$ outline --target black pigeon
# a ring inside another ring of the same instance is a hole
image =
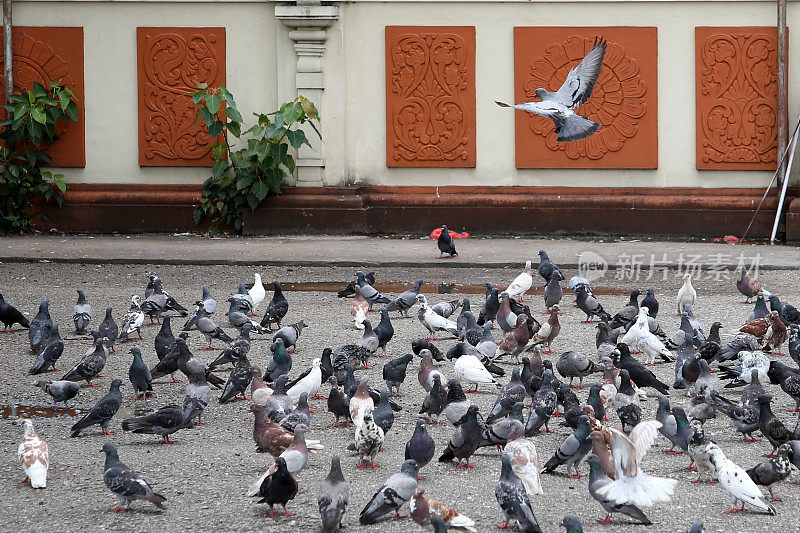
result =
[[[19,311],[13,306],[5,302],[1,293],[0,296],[0,322],[2,322],[4,326],[3,333],[10,332],[12,327],[16,323],[27,329],[30,325],[28,319]]]
[[[372,414],[374,422],[383,430],[384,434],[388,433],[394,423],[395,419],[394,411],[390,402],[387,389],[385,386],[381,391],[377,402],[373,400],[375,407]]]
[[[181,349],[179,340],[183,340],[183,346],[186,347],[185,337],[186,333],[184,331],[175,341],[171,350],[162,357],[158,364],[151,369],[151,378],[154,379],[167,375],[172,375],[172,383],[178,383],[181,381],[176,379],[174,373],[179,370],[178,363],[181,353]]]
[[[38,352],[44,342],[49,335],[52,322],[49,311],[49,300],[44,299],[40,304],[37,315],[30,321],[28,332],[31,352]]]
[[[273,296],[268,306],[260,325],[269,329],[272,330],[272,323],[276,324],[279,329],[281,326],[281,320],[287,315],[289,304],[282,292],[280,283],[278,281],[274,281],[274,291]]]
[[[120,461],[117,449],[112,443],[105,443],[100,451],[106,454],[103,479],[106,485],[118,498],[121,506],[112,510],[112,512],[125,511],[129,510],[131,502],[135,500],[143,500],[151,502],[160,509],[165,509],[163,503],[167,500],[163,496],[154,492],[147,481],[137,472],[131,469]]]
[[[779,419],[774,414],[771,410],[770,403],[772,397],[768,394],[764,394],[757,398],[760,410],[759,421],[759,429],[774,448],[773,452],[766,456],[771,457],[775,457],[775,451],[781,445],[792,439],[793,435]]]
[[[640,296],[640,292],[638,289],[631,291],[628,304],[619,312],[613,316],[612,320],[609,322],[609,326],[613,329],[621,327],[627,328],[637,320],[639,311],[638,297]]]
[[[358,282],[354,279],[349,282],[345,288],[340,291],[338,291],[337,296],[341,298],[349,297],[355,295],[355,287]],[[375,273],[372,271],[364,274],[365,279],[370,286],[375,285]]]
[[[561,278],[565,279],[559,268],[549,257],[547,253],[543,250],[539,250],[538,254],[540,258],[540,262],[538,266],[538,274],[547,282],[549,282],[555,272],[561,273]]]
[[[399,392],[400,386],[404,381],[406,377],[407,369],[409,363],[413,358],[413,354],[407,354],[393,359],[384,365],[382,370],[382,374],[391,395],[398,396],[402,396]],[[392,394],[393,389],[394,393]]]
[[[169,315],[164,317],[160,330],[155,337],[155,351],[159,360],[163,359],[165,355],[173,349],[175,345],[175,337],[171,329],[171,318]]]
[[[515,519],[523,533],[542,533],[532,510],[531,504],[523,483],[513,471],[509,455],[503,454],[501,458],[502,465],[500,477],[495,487],[495,496],[504,513],[506,520],[502,528],[508,527],[510,521]]]
[[[451,258],[458,255],[456,250],[454,241],[446,225],[442,225],[440,236],[439,235],[437,242],[438,249],[440,250],[440,254],[438,258],[443,258],[443,254],[448,254],[450,259]]]
[[[113,434],[108,429],[108,425],[110,421],[115,415],[122,403],[122,396],[120,390],[122,383],[121,379],[114,379],[111,384],[109,392],[97,402],[85,416],[71,427],[71,433],[70,437],[77,437],[83,429],[95,424],[101,425],[102,433],[105,435]]]
[[[80,385],[76,382],[65,380],[61,380],[57,381],[38,381],[34,382],[34,386],[41,388],[45,392],[53,398],[54,406],[59,402],[63,402],[65,406],[68,406],[66,402],[75,397],[80,390]]]
[[[791,324],[800,324],[800,312],[793,306],[780,300],[778,296],[773,294],[769,296],[770,310],[777,311],[782,322],[787,326]]]
[[[746,471],[750,478],[758,485],[765,486],[768,490],[772,501],[782,501],[773,495],[773,487],[779,483],[787,479],[791,472],[791,463],[789,456],[791,450],[791,444],[786,443],[779,446],[776,456],[758,464]]]
[[[380,311],[381,315],[381,319],[378,325],[373,330],[379,339],[378,347],[382,349],[385,357],[387,351],[386,347],[387,343],[391,340],[394,334],[394,329],[390,320],[388,311],[385,308]]]
[[[286,508],[286,504],[290,501],[294,499],[298,491],[298,486],[296,480],[288,470],[285,459],[279,456],[275,460],[275,464],[276,470],[270,475],[265,477],[256,496],[260,498],[257,503],[267,503],[270,507],[269,518],[277,516],[274,511],[274,505],[279,504],[283,507],[285,516],[294,516]]]
[[[43,372],[52,367],[52,371],[59,371],[55,366],[56,361],[60,358],[64,350],[64,343],[59,333],[58,324],[54,321],[52,328],[50,337],[42,344],[38,354],[37,359],[33,367],[29,370],[29,374],[38,374]]]
[[[795,412],[800,411],[800,377],[797,372],[778,361],[772,361],[768,372],[771,382],[780,384],[781,389],[795,401],[795,408],[789,412]]]
[[[482,326],[486,323],[494,321],[498,312],[500,307],[499,292],[498,288],[492,288],[490,294],[485,301],[481,308],[477,322],[476,320],[477,325]]]
[[[649,287],[646,291],[646,295],[639,306],[643,307],[647,307],[649,312],[648,311],[648,316],[654,319],[657,317],[659,306],[658,300],[655,298],[653,289]]]
[[[219,401],[221,405],[232,401],[236,396],[241,395],[244,399],[248,399],[244,393],[249,386],[253,377],[253,370],[247,358],[243,358],[232,370]]]
[[[114,351],[114,344],[117,339],[119,334],[119,330],[118,326],[114,320],[112,314],[112,308],[108,307],[106,310],[106,314],[104,319],[98,327],[98,330],[101,334],[109,339],[108,345],[113,353]]]
[[[328,411],[335,416],[335,421],[332,427],[338,427],[340,418],[344,418],[346,422],[346,426],[350,426],[349,398],[346,396],[338,386],[338,382],[335,376],[331,376],[328,381],[331,385],[331,390],[328,397],[327,402]]]
[[[152,391],[152,379],[149,367],[144,363],[140,349],[136,347],[132,347],[129,351],[133,356],[133,361],[129,369],[128,375],[133,389],[135,400],[149,396]]]
[[[187,425],[191,418],[186,418],[190,415],[192,408],[189,406],[182,408],[176,405],[168,405],[159,409],[144,416],[127,418],[122,421],[122,427],[123,431],[130,431],[134,433],[147,434],[161,435],[163,444],[173,444],[175,441],[169,440],[169,436]]]
[[[432,341],[422,338],[412,341],[412,350],[415,355],[420,355],[421,351],[425,349],[429,350],[434,360],[441,362],[445,360],[445,358],[441,351],[434,345]]]
[[[268,364],[263,378],[265,382],[270,383],[274,382],[280,375],[288,374],[292,367],[293,363],[291,355],[286,350],[281,338],[275,340],[271,348],[273,353],[273,357]]]
[[[349,486],[342,474],[339,455],[336,455],[331,458],[331,467],[328,474],[321,484],[318,493],[317,502],[322,521],[321,533],[338,533],[342,527],[341,522],[347,506],[349,498]]]
[[[322,377],[321,378],[322,383],[324,383],[333,375],[334,371],[332,361],[332,356],[333,350],[329,347],[324,348],[322,353],[321,358],[320,368]]]
[[[483,433],[486,429],[486,426],[479,414],[479,408],[473,405],[468,408],[466,413],[456,429],[445,450],[438,460],[440,462],[451,462],[454,458],[458,460],[457,468],[471,468],[475,466],[469,463],[469,458],[479,448]],[[462,466],[462,461],[466,462],[466,466]]]
[[[709,334],[703,344],[698,349],[701,358],[709,362],[715,360],[721,351],[721,341],[719,331],[722,326],[721,322],[715,321],[711,326]]]
[[[404,459],[414,459],[418,464],[420,469],[427,465],[433,457],[435,450],[435,443],[432,437],[428,433],[426,427],[426,421],[421,418],[417,420],[414,432],[410,440],[406,443]],[[421,481],[425,478],[418,476]]]
[[[426,414],[430,417],[435,417],[437,424],[439,420],[439,415],[443,412],[448,402],[448,394],[442,386],[440,377],[438,374],[433,376],[434,383],[431,389],[426,396],[420,409],[419,414]]]
[[[618,355],[615,354],[614,365],[621,369],[627,370],[630,376],[631,381],[639,387],[650,387],[656,389],[662,394],[666,394],[670,387],[666,384],[660,381],[651,371],[647,369],[631,355],[627,344],[621,343],[617,344]]]
[[[83,335],[87,334],[86,329],[90,323],[92,310],[91,306],[86,298],[83,289],[77,289],[78,297],[77,301],[74,307],[73,321],[75,326],[75,335]]]

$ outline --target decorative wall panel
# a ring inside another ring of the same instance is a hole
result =
[[[451,26],[386,26],[386,57],[387,167],[474,167],[476,163],[475,88],[475,28]]]
[[[73,90],[76,96],[79,113],[79,121],[60,127],[57,131],[59,139],[45,151],[52,157],[52,166],[69,167],[85,167],[85,136],[83,54],[83,29],[79,27],[32,27],[14,26],[13,31],[13,49],[14,91],[29,90],[36,81],[48,88],[51,81],[60,82]],[[0,75],[0,95],[4,90],[4,82]],[[5,110],[0,107],[0,120],[5,119]]]
[[[696,27],[695,32],[696,66],[696,144],[698,169],[775,170],[777,158],[777,33],[775,27]]]
[[[601,124],[600,130],[588,139],[566,143],[559,143],[552,120],[521,111],[515,111],[516,164],[517,168],[658,168],[657,116],[657,29],[653,27],[516,27],[514,31],[515,103],[537,100],[534,96],[537,88],[555,91],[561,86],[571,68],[575,67],[592,47],[597,36],[607,39],[607,47],[600,76],[589,100],[574,111]]]
[[[225,83],[225,28],[137,28],[139,115],[139,165],[144,166],[211,166],[212,160],[208,149],[213,143],[202,121],[195,122],[196,109],[187,93],[196,89],[196,82],[217,86]]]

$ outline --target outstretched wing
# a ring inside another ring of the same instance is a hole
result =
[[[661,422],[654,420],[639,422],[631,431],[629,437],[635,448],[637,453],[636,460],[637,464],[640,462],[654,442],[658,434],[658,429],[662,426]]]
[[[570,71],[565,82],[553,96],[554,99],[572,110],[585,103],[590,97],[601,70],[607,43],[602,39],[596,40],[593,47],[575,68]]]
[[[624,477],[634,477],[638,472],[638,463],[636,447],[632,441],[622,432],[614,428],[609,428],[611,432],[611,450],[614,460],[616,475],[616,479],[621,479]]]

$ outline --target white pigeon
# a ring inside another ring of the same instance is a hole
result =
[[[517,299],[521,297],[531,288],[533,281],[531,265],[531,260],[526,261],[524,270],[509,284],[505,291],[508,294],[509,298],[513,298]]]
[[[566,142],[575,141],[587,138],[599,130],[600,124],[578,115],[573,111],[589,99],[601,71],[606,45],[605,40],[596,40],[592,48],[575,68],[571,69],[561,87],[554,93],[541,88],[535,89],[535,96],[542,101],[521,103],[513,106],[500,102],[495,102],[502,107],[510,107],[538,115],[553,120],[559,142]]]
[[[677,297],[677,310],[679,315],[684,312],[684,305],[689,304],[694,307],[697,296],[696,290],[694,288],[691,283],[691,274],[687,272],[683,277],[683,286],[679,289]]]
[[[315,358],[309,371],[296,382],[292,387],[288,389],[286,394],[290,397],[296,406],[300,396],[303,392],[307,393],[308,398],[315,396],[321,386],[322,376],[320,365],[322,360]]]
[[[498,384],[482,363],[475,355],[469,354],[463,354],[455,361],[454,368],[454,375],[460,382],[475,383],[475,392],[478,388],[478,385],[485,384],[491,385],[496,388]]]
[[[427,300],[424,294],[418,294],[417,299],[420,303],[420,309],[418,313],[418,318],[430,333],[428,340],[435,340],[435,331],[446,331],[457,337],[458,335],[458,329],[456,323],[437,314],[428,305]]]
[[[639,464],[654,441],[662,424],[656,420],[642,421],[634,427],[628,436],[614,428],[609,428],[611,435],[611,451],[614,459],[615,471],[615,480],[599,489],[598,494],[618,504],[632,504],[638,506],[651,506],[655,503],[668,501],[674,492],[677,481],[672,479],[651,476],[641,471]]]
[[[723,452],[715,443],[707,444],[706,449],[716,470],[716,475],[720,485],[728,494],[732,502],[732,507],[726,513],[741,511],[747,503],[772,515],[776,514],[775,508],[763,495],[761,491],[749,476],[745,470],[728,459]],[[742,508],[736,508],[737,500],[742,502]]]
[[[248,294],[252,300],[253,305],[251,310],[251,314],[255,316],[255,311],[258,306],[264,301],[266,295],[266,291],[262,282],[261,277],[259,273],[254,273],[254,283],[251,289],[248,290]]]
[[[637,347],[645,354],[645,364],[652,365],[659,354],[665,357],[669,360],[674,359],[671,353],[665,346],[650,330],[648,318],[649,312],[648,307],[640,307],[638,317],[636,322],[622,338],[622,342],[632,347]]]
[[[49,466],[49,452],[47,443],[36,434],[33,423],[30,419],[24,419],[25,431],[23,440],[18,449],[18,458],[27,477],[22,481],[30,480],[31,488],[45,488],[47,475]]]

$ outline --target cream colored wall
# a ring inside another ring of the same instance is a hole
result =
[[[86,183],[134,183],[153,184],[176,183],[202,183],[209,175],[207,168],[138,167],[138,118],[136,28],[148,26],[189,27],[226,27],[226,47],[227,83],[236,98],[238,107],[246,120],[252,117],[251,110],[271,111],[278,105],[276,46],[285,29],[275,18],[273,4],[268,2],[212,2],[190,3],[177,1],[155,2],[49,2],[16,0],[14,4],[14,24],[22,26],[82,26],[84,30],[84,67],[86,134],[86,167],[82,169],[61,169],[69,182]]]
[[[346,102],[347,128],[345,174],[349,182],[403,185],[459,184],[504,185],[754,187],[766,185],[772,174],[767,172],[696,171],[695,154],[695,71],[694,26],[723,26],[776,25],[775,2],[717,2],[645,1],[597,2],[584,0],[573,2],[353,2],[344,4],[341,23],[348,29],[343,36],[349,82]],[[518,26],[556,26],[560,25],[657,26],[659,47],[658,138],[659,166],[658,170],[564,170],[516,169],[514,156],[514,112],[499,109],[492,101],[513,99],[513,27]],[[390,169],[385,166],[385,121],[384,26],[389,25],[438,25],[475,25],[476,33],[477,166],[473,169]],[[800,104],[797,88],[800,81],[800,40],[792,30],[800,31],[800,5],[790,1],[788,11],[790,31],[790,123],[797,120]],[[795,182],[800,172],[793,172]]]
[[[509,1],[360,1],[341,3],[339,21],[330,28],[324,62],[326,90],[322,106],[326,184],[363,183],[397,185],[516,185],[761,187],[772,177],[770,172],[697,171],[695,167],[694,26],[775,25],[774,1],[683,1],[625,0],[617,2],[554,0],[549,2]],[[659,43],[659,168],[655,170],[517,170],[514,161],[514,115],[494,106],[493,100],[513,98],[513,26],[572,25],[657,26]],[[68,181],[88,183],[201,183],[209,174],[202,168],[142,168],[138,167],[136,68],[136,26],[226,26],[228,83],[246,120],[252,110],[267,110],[294,96],[294,70],[296,61],[288,29],[274,18],[274,3],[255,0],[149,0],[143,1],[15,0],[14,21],[17,25],[83,26],[85,43],[86,133],[86,169],[63,169]],[[389,25],[427,25],[476,25],[477,49],[477,165],[474,169],[388,169],[385,164],[385,103],[384,26]],[[792,27],[800,31],[800,4],[789,1],[790,50],[790,88],[798,87],[800,76],[800,38],[793,38]],[[800,111],[800,94],[790,89],[790,122],[795,122]],[[792,181],[800,181],[800,160]]]

